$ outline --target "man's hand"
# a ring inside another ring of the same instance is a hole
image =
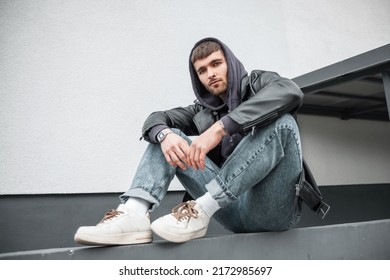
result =
[[[189,148],[189,146],[186,140],[180,136],[174,133],[169,133],[166,137],[161,143],[161,148],[164,155],[168,163],[173,167],[179,167],[185,171],[189,165],[187,161],[187,155]]]
[[[188,166],[192,167],[196,170],[200,169],[204,170],[205,166],[205,162],[206,154],[220,143],[223,137],[226,133],[221,125],[217,122],[207,130],[195,139],[192,143],[187,153],[187,158],[186,162],[188,162]]]

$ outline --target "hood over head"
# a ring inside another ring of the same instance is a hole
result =
[[[191,51],[189,61],[189,68],[192,85],[195,94],[200,103],[204,106],[214,111],[217,111],[223,108],[227,105],[230,111],[234,109],[239,105],[240,101],[241,80],[248,74],[241,62],[237,59],[231,50],[223,43],[217,39],[209,37],[210,38],[205,38],[196,43]],[[228,100],[226,105],[219,96],[215,96],[208,92],[199,79],[191,61],[191,56],[195,48],[205,41],[213,41],[219,44],[223,50],[228,67],[228,79],[227,94]]]

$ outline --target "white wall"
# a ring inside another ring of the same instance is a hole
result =
[[[81,1],[26,1],[0,1],[0,194],[117,192],[127,189],[146,144],[142,141],[138,141],[143,120],[152,111],[190,103],[194,100],[189,79],[187,62],[190,49],[197,40],[207,36],[215,36],[228,44],[248,69],[263,69],[276,71],[291,78],[390,42],[389,0],[359,1],[324,0],[320,1],[271,1],[223,1],[153,0],[125,1]],[[389,181],[388,177],[366,176],[349,172],[328,179],[323,174],[320,181],[325,184],[349,183],[352,176],[357,182]],[[318,149],[312,148],[310,157],[319,171],[324,163],[316,154]],[[302,129],[310,131],[318,125],[307,120]],[[374,155],[367,154],[371,159],[375,162]]]
[[[390,122],[378,122],[362,120],[339,120],[335,118],[314,116],[300,115],[298,118],[302,141],[303,153],[305,158],[309,165],[318,184],[324,185],[390,183]]]
[[[282,4],[284,12],[288,39],[289,59],[290,64],[289,73],[294,77],[362,53],[386,44],[390,44],[390,19],[389,15],[390,7],[390,0],[317,0],[313,1],[307,0],[283,0]]]

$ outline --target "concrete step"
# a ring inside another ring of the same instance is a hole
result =
[[[155,259],[174,260],[229,260],[257,259],[280,260],[288,260],[292,259],[305,260],[325,260],[329,259],[333,260],[346,259],[354,260],[359,259],[367,260],[390,259],[390,219],[372,221],[292,229],[285,232],[270,232],[246,234],[228,234],[216,236],[210,236],[180,244],[171,243],[161,240],[148,244],[121,246],[97,247],[90,247],[84,246],[80,247],[58,248],[16,252],[0,254],[0,259],[5,260],[129,260],[151,260]]]
[[[381,258],[389,255],[380,244],[389,246],[388,237],[389,230],[387,221],[390,217],[390,184],[378,185],[329,186],[320,188],[326,200],[332,207],[325,220],[320,219],[304,205],[302,218],[295,228],[287,232],[279,233],[233,234],[225,229],[212,218],[206,237],[183,244],[169,244],[154,235],[154,244],[101,248],[90,248],[78,247],[72,238],[79,225],[95,225],[106,211],[117,206],[119,193],[87,194],[23,195],[14,195],[0,196],[0,257],[5,258],[33,258],[37,259],[52,258],[57,259],[120,258],[142,258],[146,259],[163,258],[251,258],[312,258]],[[161,205],[151,216],[152,220],[168,213],[183,197],[183,191],[170,191]],[[367,240],[369,236],[375,236],[374,240]],[[370,235],[365,237],[366,230]]]

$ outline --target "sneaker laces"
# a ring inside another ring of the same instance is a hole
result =
[[[103,218],[99,223],[100,224],[102,224],[113,219],[113,218],[117,217],[122,214],[124,214],[124,212],[113,209],[111,210],[106,213],[105,214]]]
[[[194,209],[195,204],[193,201],[189,201],[187,202],[183,202],[178,205],[172,209],[172,214],[178,221],[182,221],[184,219],[188,219],[188,221],[191,217],[196,218],[198,217],[198,211]]]

